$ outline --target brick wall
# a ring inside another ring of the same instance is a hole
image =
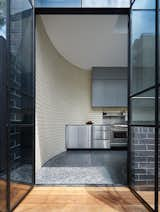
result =
[[[131,174],[132,180],[132,185],[138,189],[139,190],[152,190],[154,185],[154,144],[155,138],[154,140],[155,133],[154,128],[148,127],[133,127],[131,137],[132,137],[131,142],[131,159],[132,157],[131,164],[132,170]]]

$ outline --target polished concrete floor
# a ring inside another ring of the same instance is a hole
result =
[[[54,157],[47,162],[36,174],[36,183],[39,184],[72,185],[87,185],[91,184],[92,185],[96,184],[101,185],[127,185],[127,151],[123,150],[123,151],[117,150],[119,151],[105,150],[73,150],[71,151],[67,151],[60,154]]]

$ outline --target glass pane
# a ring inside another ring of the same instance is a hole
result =
[[[160,0],[159,1],[159,18],[158,16],[159,20],[159,53],[160,51]],[[159,66],[159,85],[160,83],[160,64]],[[160,62],[160,53],[159,55],[159,64]]]
[[[10,137],[10,146],[11,150],[10,155],[10,166],[11,164],[10,177],[11,181],[10,186],[11,194],[10,198],[11,204],[11,208],[13,208],[17,203],[27,192],[31,187],[32,186],[27,184],[32,184],[32,171],[33,173],[32,166],[32,149],[33,131],[32,126],[30,127],[13,127],[11,128]]]
[[[153,208],[154,208],[154,195],[155,195],[154,191],[155,189],[154,184],[155,174],[154,176],[155,166],[155,136],[155,130],[154,128],[146,127],[132,127],[131,130],[131,181],[131,185],[134,190]]]
[[[12,124],[33,124],[33,52],[32,54],[33,48],[32,37],[33,33],[32,28],[32,9],[28,10],[28,4],[27,6],[27,10],[26,14],[25,11],[20,13],[14,13],[14,3],[13,5],[13,13],[11,21],[10,29],[11,49],[11,60],[10,83],[10,120]],[[21,3],[21,8],[23,7],[23,3]],[[15,0],[12,0],[13,4]],[[30,55],[27,58],[26,55]]]
[[[110,7],[117,8],[124,8],[128,7],[129,9],[130,4],[130,0],[36,0],[36,7],[103,7],[112,8]]]
[[[147,11],[133,11],[132,14],[132,29],[131,34],[132,34],[131,61],[131,92],[132,94],[140,91],[154,85],[155,83],[155,30],[155,12]]]
[[[81,0],[36,0],[36,7],[63,7],[61,8],[65,7],[63,8],[68,7],[81,7]]]
[[[123,8],[130,7],[130,0],[82,0],[82,7],[100,7],[115,8]]]
[[[6,13],[7,1],[5,0],[1,0],[0,3],[0,113],[0,162],[0,211],[2,212],[6,212],[7,210],[6,200],[7,194],[7,187],[6,176],[7,168],[6,159],[7,154],[6,133],[6,127],[5,129],[6,121],[6,116],[5,118],[6,110],[6,101],[7,103],[6,94],[6,88],[5,84],[7,67],[6,66],[6,58],[7,54],[6,49],[7,44],[6,43]]]
[[[10,64],[9,81],[10,79],[9,88],[9,97],[10,119],[10,141],[10,166],[11,164],[10,173],[10,180],[11,178],[10,187],[11,194],[10,198],[11,208],[13,208],[20,200],[32,186],[32,178],[33,180],[32,171],[33,173],[32,160],[33,156],[32,153],[34,136],[33,132],[34,126],[33,116],[34,112],[34,108],[33,71],[33,11],[32,6],[28,0],[11,0],[11,6],[10,29]]]
[[[158,185],[158,194],[159,192],[158,197],[158,206],[160,211],[160,127],[159,129],[159,134],[158,138],[159,136],[158,143],[158,162],[159,160],[158,167],[158,180],[159,178]]]
[[[156,1],[154,0],[135,0],[135,1],[132,8],[135,9],[155,9],[156,3]]]
[[[131,123],[134,124],[146,124],[144,125],[151,124],[155,124],[155,90],[153,89],[137,96],[131,98]]]

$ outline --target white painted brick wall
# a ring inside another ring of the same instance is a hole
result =
[[[88,113],[90,110],[90,88],[90,72],[85,71],[77,68],[70,64],[63,58],[58,53],[48,38],[45,32],[40,17],[37,20],[37,43],[36,50],[37,48],[36,65],[36,166],[38,170],[48,159],[61,152],[65,151],[65,124],[76,124],[85,123],[88,119]]]

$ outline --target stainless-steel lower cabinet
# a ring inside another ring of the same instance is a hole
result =
[[[66,149],[110,149],[110,128],[106,126],[98,126],[100,125],[95,126],[87,125],[66,125],[66,130],[65,134],[66,138]]]
[[[92,148],[95,149],[110,149],[110,145],[111,133],[111,127],[108,125],[93,125],[92,130]]]
[[[66,148],[69,149],[90,149],[91,147],[91,126],[85,125],[67,125],[66,128],[66,133],[65,131],[66,137]]]
[[[98,149],[110,149],[110,140],[93,140],[92,143],[92,148],[95,149],[93,148]]]

